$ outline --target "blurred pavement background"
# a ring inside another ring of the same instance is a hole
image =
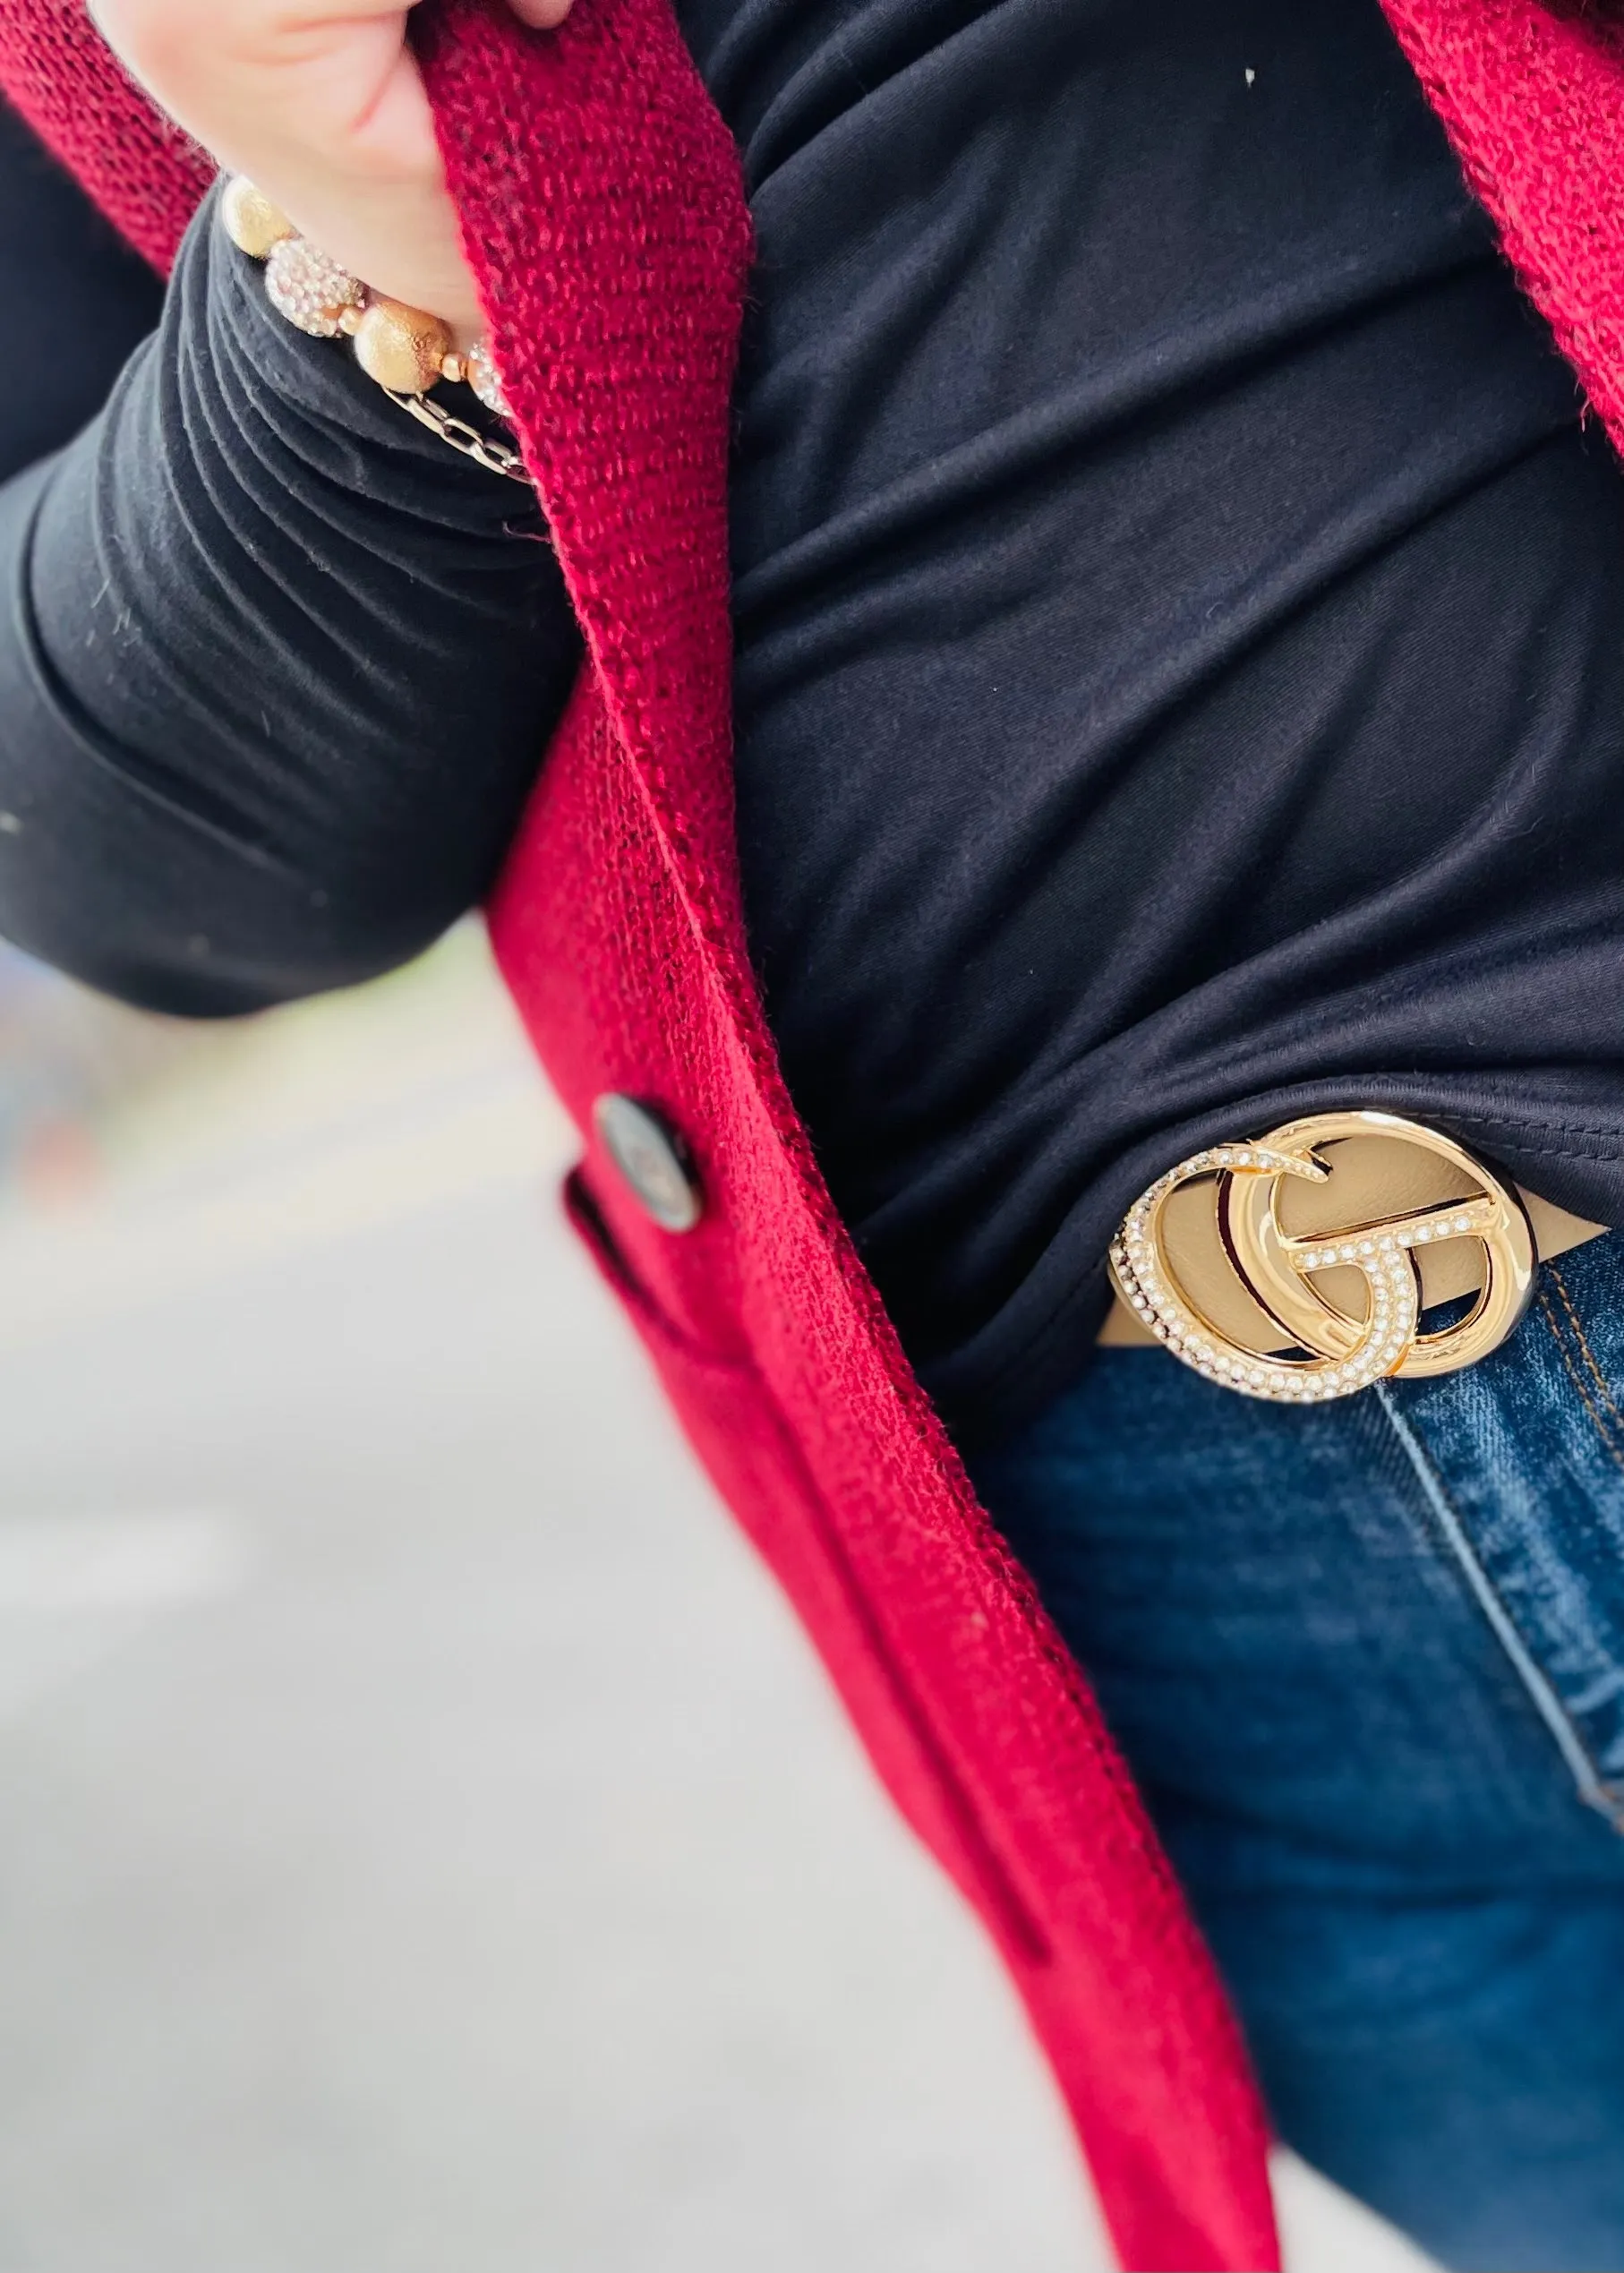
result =
[[[540,1083],[470,927],[412,971],[359,994],[222,1030],[170,1029],[107,1010],[18,964],[0,979],[0,2273],[1090,2273],[1108,2261],[1053,2093],[978,1933],[883,1804],[782,1605],[694,1471],[552,1195],[573,1137]],[[1401,2273],[1423,2261],[1321,2183],[1287,2163],[1281,2181],[1295,2273]]]

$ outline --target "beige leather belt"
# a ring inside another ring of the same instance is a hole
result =
[[[1604,1230],[1508,1183],[1453,1141],[1415,1123],[1379,1112],[1307,1115],[1249,1141],[1206,1148],[1159,1177],[1130,1211],[1110,1250],[1115,1299],[1099,1337],[1104,1344],[1159,1344],[1209,1378],[1249,1395],[1295,1403],[1350,1394],[1387,1375],[1440,1374],[1474,1363],[1511,1333],[1531,1298],[1535,1265],[1598,1235]],[[1475,1293],[1471,1312],[1440,1329],[1423,1331],[1421,1312]]]

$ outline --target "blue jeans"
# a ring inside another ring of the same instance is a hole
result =
[[[1016,1438],[975,1463],[979,1486],[1098,1689],[1235,1996],[1279,2133],[1311,2161],[1457,2267],[1584,2273],[1624,2268],[1624,1235],[1613,1234],[1543,1268],[1534,1309],[1509,1344],[1474,1368],[1437,1381],[1383,1385],[1339,1405],[1303,1411],[1246,1401],[1150,1349],[1102,1351],[1083,1381]]]

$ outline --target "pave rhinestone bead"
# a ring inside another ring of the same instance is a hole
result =
[[[279,313],[303,331],[312,337],[333,338],[339,334],[344,309],[363,307],[367,298],[364,285],[307,240],[293,237],[278,242],[271,250],[266,267],[267,295]]]
[[[466,380],[478,399],[499,417],[510,418],[511,413],[487,342],[482,338],[469,350],[466,359]]]

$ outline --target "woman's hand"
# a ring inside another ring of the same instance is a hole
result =
[[[483,327],[473,279],[463,260],[423,87],[406,37],[406,10],[397,0],[92,0],[92,13],[109,44],[159,104],[227,168],[250,176],[302,232],[374,290],[440,315],[466,346]],[[551,30],[568,14],[572,0],[508,0],[517,15],[532,27]]]

